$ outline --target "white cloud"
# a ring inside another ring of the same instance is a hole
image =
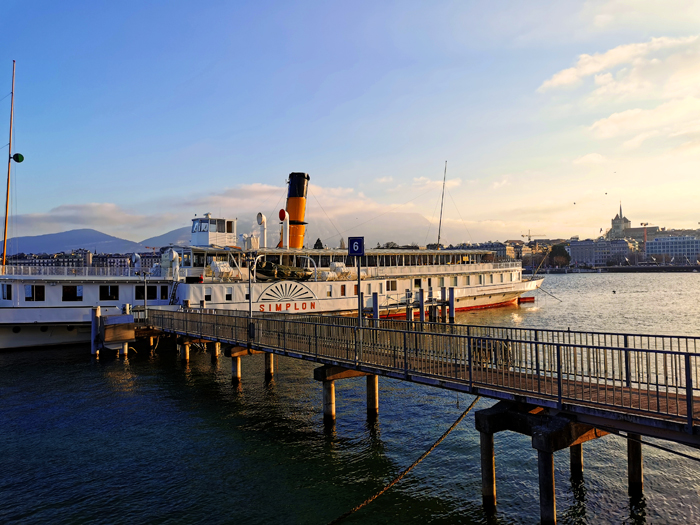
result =
[[[382,184],[387,183],[393,182],[393,177],[389,176],[385,176],[387,177],[383,177],[375,179],[375,182]]]
[[[443,184],[443,179],[435,180],[430,179],[427,177],[417,177],[413,179],[413,187],[420,189],[442,188]],[[455,188],[461,185],[461,179],[457,178],[452,179],[448,179],[445,183],[445,188]]]
[[[510,185],[510,181],[506,178],[505,178],[500,181],[497,181],[492,184],[492,189],[498,189],[508,185]]]
[[[660,31],[681,30],[693,27],[697,27],[700,22],[700,4],[694,0],[586,0],[577,17],[585,23],[591,30],[597,33],[636,29]]]
[[[624,142],[622,146],[625,149],[629,150],[633,150],[639,148],[643,142],[650,138],[654,137],[659,135],[659,131],[653,129],[652,131],[641,133],[637,135],[631,139]]]
[[[606,160],[604,156],[598,153],[591,153],[575,159],[571,162],[576,165],[599,164],[603,163]]]
[[[538,91],[543,92],[551,89],[575,85],[585,78],[624,64],[629,64],[648,55],[653,52],[676,47],[685,47],[697,41],[699,37],[697,35],[683,38],[672,38],[666,37],[652,38],[649,42],[620,45],[604,53],[588,54],[582,54],[574,67],[565,69],[556,73],[539,87]],[[611,77],[601,77],[607,79]]]
[[[132,212],[112,203],[88,203],[80,204],[62,205],[54,208],[45,213],[18,214],[13,220],[18,229],[18,235],[36,235],[45,233],[85,228],[100,229],[110,232],[114,232],[127,230],[139,232],[154,228],[165,227],[176,215],[172,213],[146,215]]]
[[[689,97],[681,100],[673,100],[662,104],[652,109],[641,109],[637,108],[616,113],[595,122],[589,129],[599,138],[610,138],[656,130],[671,134],[675,133],[688,124],[697,122],[700,118],[700,98]]]

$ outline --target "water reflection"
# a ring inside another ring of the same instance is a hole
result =
[[[640,497],[631,497],[629,501],[630,509],[630,523],[637,525],[643,525],[647,523],[647,506],[646,499],[643,495]]]
[[[564,516],[565,522],[576,523],[588,523],[586,510],[587,500],[587,489],[583,478],[572,477],[570,480],[571,484],[571,489],[574,499],[573,503],[566,511]]]

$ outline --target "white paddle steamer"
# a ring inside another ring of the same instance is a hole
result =
[[[382,317],[405,315],[406,303],[414,300],[419,290],[438,301],[447,301],[443,291],[453,287],[455,311],[515,304],[522,293],[537,289],[542,280],[523,280],[520,261],[494,262],[493,252],[477,250],[367,249],[360,262],[360,278],[358,286],[357,260],[344,249],[304,249],[306,193],[309,177],[303,173],[291,173],[286,208],[280,211],[281,241],[274,247],[267,246],[267,220],[259,213],[260,237],[250,237],[245,248],[237,247],[236,221],[205,216],[193,219],[190,246],[172,246],[163,251],[160,265],[148,271],[140,267],[137,255],[131,268],[45,268],[8,265],[0,268],[0,348],[56,345],[90,342],[92,310],[99,305],[102,315],[116,315],[133,308],[137,313],[155,309],[207,308],[213,310],[251,310],[257,314],[282,313],[357,314],[359,292],[365,308],[371,308],[375,292]]]

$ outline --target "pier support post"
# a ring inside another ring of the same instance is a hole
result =
[[[412,296],[412,294],[409,289],[406,289],[405,299],[406,303],[406,320],[408,321],[412,321],[413,319]]]
[[[436,314],[433,312],[433,290],[432,288],[428,288],[428,322],[431,323],[435,321],[434,317],[432,317]]]
[[[221,344],[220,342],[213,342],[215,343],[210,343],[211,347],[211,355],[212,361],[213,361],[217,360],[220,354],[220,350]]]
[[[324,423],[331,424],[335,422],[336,413],[335,408],[335,388],[333,379],[327,381],[323,381],[323,403]]]
[[[494,436],[492,433],[480,432],[481,465],[482,481],[482,497],[483,505],[487,513],[491,513],[495,510],[496,504],[496,487],[495,466],[494,443]]]
[[[99,356],[99,348],[98,344],[99,332],[99,326],[101,314],[101,306],[97,306],[92,310],[91,337],[91,354],[96,357]]]
[[[237,383],[241,381],[241,357],[232,357],[232,382]]]
[[[367,415],[369,420],[376,419],[378,415],[379,405],[378,375],[366,375],[367,395]]]
[[[446,305],[447,294],[446,287],[442,286],[444,287],[441,287],[441,311],[440,318],[441,316],[441,321],[443,324],[447,322],[447,303]]]
[[[602,437],[608,433],[586,424],[577,422],[574,417],[560,414],[553,414],[546,408],[524,403],[502,401],[487,409],[480,410],[475,413],[475,426],[481,436],[482,492],[486,508],[492,492],[495,505],[495,470],[493,462],[493,433],[509,430],[532,437],[532,445],[538,452],[538,463],[541,524],[556,524],[556,505],[553,457],[555,451],[571,447],[572,478],[576,470],[582,471],[582,450],[579,446],[584,442]],[[574,466],[577,462],[580,465],[578,469]]]
[[[181,361],[189,361],[189,355],[190,343],[188,342],[183,342],[180,346],[180,355]]]
[[[539,480],[540,502],[540,509],[541,523],[544,525],[552,525],[556,524],[556,503],[553,456],[552,452],[538,450],[538,468]]]
[[[583,455],[582,444],[579,444],[569,447],[570,455],[570,475],[573,480],[579,480],[583,479]]]
[[[642,450],[641,435],[632,433],[628,433],[627,443],[628,459],[628,481],[629,485],[628,490],[630,496],[635,497],[641,496],[643,492],[643,461]]]
[[[122,357],[127,357],[128,355],[128,342],[123,342],[120,348],[119,352],[119,356]]]
[[[425,321],[425,296],[424,291],[421,287],[418,292],[419,308],[420,309],[419,318],[422,325]]]
[[[455,297],[454,288],[450,286],[449,291],[449,322],[454,325],[455,319]]]
[[[154,346],[155,337],[154,336],[150,336],[149,339],[149,347],[152,349]]]
[[[375,414],[378,410],[378,381],[377,376],[356,370],[332,365],[325,365],[318,368],[314,369],[314,379],[323,383],[323,400],[324,422],[331,423],[335,421],[335,392],[334,381],[353,377],[368,376],[367,383],[367,402],[368,416],[370,413],[370,407],[373,407]],[[370,378],[374,378],[373,382]]]
[[[274,354],[270,352],[265,352],[265,380],[271,380],[274,375]]]

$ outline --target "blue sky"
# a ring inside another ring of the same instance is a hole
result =
[[[195,212],[238,217],[245,229],[259,210],[274,217],[288,172],[305,171],[311,175],[313,196],[309,203],[309,234],[336,245],[340,235],[365,235],[374,241],[434,242],[443,165],[449,161],[443,239],[450,242],[515,239],[528,230],[551,237],[593,236],[608,225],[620,202],[633,224],[643,221],[670,227],[696,227],[700,144],[700,10],[697,1],[619,1],[607,2],[38,2],[5,1],[3,30],[0,36],[0,98],[10,92],[12,59],[17,60],[15,149],[27,158],[16,170],[10,235],[32,235],[88,226],[135,241],[188,224]],[[9,97],[0,102],[0,123],[9,117]]]

